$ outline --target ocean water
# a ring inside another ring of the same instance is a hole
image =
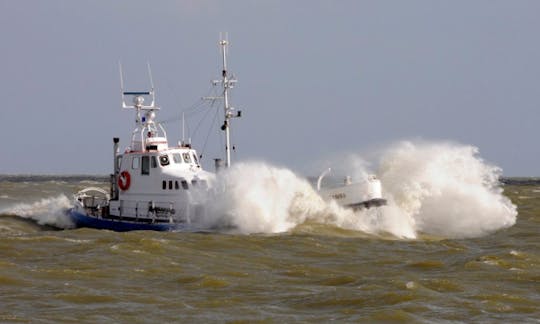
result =
[[[138,231],[125,233],[88,229],[75,229],[62,212],[71,205],[72,194],[87,186],[107,187],[107,176],[0,176],[0,323],[115,322],[350,322],[468,323],[473,322],[540,323],[540,178],[503,179],[499,169],[482,160],[474,147],[445,143],[418,143],[402,142],[382,152],[376,171],[390,205],[377,209],[354,212],[323,201],[307,179],[287,169],[260,162],[244,162],[219,175],[218,184],[224,191],[210,206],[203,231],[196,233]],[[358,179],[368,173],[360,157],[351,156],[342,166]]]

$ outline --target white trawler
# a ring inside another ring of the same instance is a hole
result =
[[[75,194],[74,207],[66,212],[76,227],[87,227],[119,231],[142,230],[155,230],[162,231],[177,230],[184,231],[197,230],[197,222],[205,214],[205,206],[212,197],[212,188],[215,175],[202,169],[197,153],[191,146],[183,141],[176,146],[170,146],[164,127],[155,120],[157,112],[160,108],[156,105],[154,88],[150,70],[151,91],[124,91],[122,72],[120,67],[122,106],[126,109],[134,109],[136,113],[136,124],[132,134],[131,144],[123,153],[119,153],[119,139],[114,137],[114,172],[111,176],[109,191],[94,187],[87,188]],[[360,183],[347,183],[331,188],[321,188],[322,180],[329,170],[319,177],[317,188],[322,197],[327,200],[335,200],[338,204],[355,209],[384,205],[386,201],[382,199],[380,182],[374,176]],[[225,167],[231,167],[230,118],[241,117],[241,112],[236,110],[229,105],[229,91],[237,81],[229,75],[227,69],[227,41],[223,40],[220,43],[223,62],[222,79],[213,81],[214,86],[220,85],[222,89],[221,95],[209,99],[222,99],[224,104],[224,122],[221,128],[225,133]],[[221,159],[216,159],[216,170],[221,163]],[[126,98],[132,98],[132,104],[126,104]],[[150,99],[150,104],[145,106],[145,99]]]
[[[154,87],[149,68],[151,91],[124,91],[122,72],[120,67],[122,104],[123,108],[136,110],[136,124],[132,134],[131,145],[121,154],[118,147],[119,139],[114,137],[114,172],[111,176],[110,192],[94,187],[84,189],[75,195],[75,206],[66,211],[76,227],[87,227],[119,231],[140,230],[187,230],[196,229],[197,219],[203,216],[205,203],[209,198],[207,194],[211,188],[215,175],[202,169],[197,153],[190,145],[182,141],[178,146],[170,146],[164,127],[155,120],[157,112],[160,108],[156,105]],[[228,92],[236,82],[235,78],[230,78],[227,71],[226,55],[228,42],[224,40],[220,42],[223,61],[222,79],[212,82],[216,85],[221,85],[224,105],[224,123],[221,128],[225,133],[226,168],[231,165],[230,144],[230,118],[241,117],[241,112],[229,106]],[[132,98],[132,105],[126,104],[126,98]],[[145,105],[145,98],[151,100],[149,105]]]

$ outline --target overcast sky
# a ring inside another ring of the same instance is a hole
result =
[[[404,139],[449,140],[478,147],[483,159],[501,167],[507,176],[540,176],[540,152],[538,128],[540,121],[540,1],[511,0],[421,1],[205,1],[144,1],[0,0],[0,41],[1,136],[0,173],[109,174],[112,168],[112,136],[119,136],[123,147],[127,146],[133,124],[133,112],[120,109],[118,60],[123,62],[128,89],[137,90],[147,85],[146,62],[151,63],[160,111],[157,119],[173,119],[208,91],[211,79],[219,77],[219,32],[227,30],[231,44],[229,67],[239,80],[232,97],[233,104],[244,112],[244,118],[234,121],[235,159],[259,159],[296,169],[315,159],[344,152],[366,152]],[[204,145],[208,131],[198,130],[193,136],[194,145],[201,151],[203,146],[206,162],[219,154],[218,135],[209,136],[211,143]],[[180,121],[166,124],[171,144],[181,137]],[[188,120],[193,134],[199,120]],[[212,134],[219,134],[218,124]]]

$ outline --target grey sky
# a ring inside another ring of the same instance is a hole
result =
[[[0,33],[1,37],[0,86],[2,90],[0,173],[73,173],[108,174],[112,166],[112,136],[120,136],[122,147],[127,146],[133,123],[133,112],[120,110],[118,60],[122,60],[129,89],[147,84],[145,64],[151,62],[162,119],[174,117],[201,97],[209,88],[211,79],[219,76],[219,54],[217,44],[220,31],[228,31],[231,43],[229,65],[240,81],[233,94],[233,104],[244,112],[242,120],[235,120],[234,139],[238,151],[236,159],[260,159],[297,169],[312,160],[337,152],[365,152],[402,139],[450,140],[479,147],[481,157],[503,168],[505,176],[540,176],[540,151],[538,141],[540,94],[540,1],[426,1],[56,1],[0,0]],[[166,125],[171,140],[180,139],[180,121]],[[204,151],[207,162],[217,154],[216,134]],[[192,139],[200,151],[206,138],[206,129]]]

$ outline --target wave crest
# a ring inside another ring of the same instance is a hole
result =
[[[275,167],[261,162],[239,163],[219,175],[217,181],[219,193],[211,204],[207,224],[232,226],[242,233],[274,233],[288,231],[305,222],[314,222],[374,234],[389,233],[400,238],[415,238],[420,234],[424,234],[452,238],[478,237],[514,225],[517,214],[516,208],[504,194],[498,180],[502,172],[499,168],[486,163],[478,156],[478,148],[450,143],[427,143],[399,142],[381,153],[378,173],[383,186],[383,195],[390,203],[385,207],[354,212],[339,206],[334,202],[325,202],[308,181],[285,168]],[[363,163],[354,163],[355,159],[349,158],[349,173],[357,175],[368,175]]]

